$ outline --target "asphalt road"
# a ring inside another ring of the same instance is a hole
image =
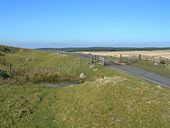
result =
[[[170,87],[170,76],[169,78],[167,77],[162,76],[156,73],[144,70],[140,68],[134,67],[127,65],[123,65],[115,64],[108,60],[106,60],[106,67],[111,68],[109,69],[113,69],[120,72],[126,73],[133,76],[137,77],[150,82],[163,86]],[[77,55],[84,59],[90,59],[91,57],[91,55],[79,54],[79,53],[75,55]]]
[[[130,75],[132,75],[145,80],[151,82],[164,86],[170,87],[170,78],[162,76],[156,73],[148,71],[138,68],[126,65],[120,65],[113,64],[106,66],[112,69],[117,70],[117,71],[126,73]]]

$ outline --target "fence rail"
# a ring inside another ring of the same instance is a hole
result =
[[[100,56],[94,55],[92,55],[91,58],[91,62],[89,63],[98,64],[105,66],[105,58]]]
[[[159,63],[170,64],[170,59],[164,57],[158,56],[150,56],[144,55],[138,54],[140,55],[127,56],[123,56],[121,53],[120,56],[115,56],[117,55],[113,56],[117,59],[122,60],[124,58],[126,58],[126,60],[131,59],[135,59],[147,61],[151,61],[155,63]]]
[[[105,59],[103,57],[99,57],[98,60],[98,62],[99,64],[104,66],[105,64]]]

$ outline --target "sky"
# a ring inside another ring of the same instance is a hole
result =
[[[2,44],[15,46],[32,48],[53,47],[170,47],[170,0],[0,0],[0,43]]]

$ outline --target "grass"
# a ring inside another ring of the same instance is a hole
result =
[[[83,60],[78,57],[70,56],[66,55],[62,55],[54,53],[50,53],[41,51],[35,51],[29,50],[25,52],[20,50],[14,54],[8,54],[5,56],[3,56],[3,58],[6,63],[6,65],[0,66],[7,71],[9,71],[8,66],[8,64],[12,64],[12,75],[11,73],[12,78],[10,82],[8,79],[7,83],[15,84],[16,83],[22,84],[26,82],[55,82],[60,82],[65,81],[70,82],[74,82],[78,81],[83,82],[87,80],[94,80],[95,78],[102,77],[105,75],[114,74],[114,73],[109,71],[109,70],[105,73],[104,69],[100,68],[103,66],[96,65],[95,69],[99,71],[91,71],[94,69],[89,68],[88,61]],[[87,77],[84,79],[79,80],[81,79],[79,77],[80,73],[84,73]],[[6,84],[3,82],[1,82],[1,84]]]
[[[168,101],[168,97],[164,96],[165,92],[160,92],[160,90],[155,88],[143,86],[134,87],[130,89],[125,85],[127,84],[121,82],[115,85],[110,83],[107,83],[98,87],[96,85],[101,83],[97,83],[85,84],[83,88],[83,86],[75,88],[67,88],[63,91],[56,92],[56,96],[62,98],[54,103],[58,106],[56,110],[54,106],[51,107],[58,113],[56,117],[61,116],[59,121],[65,127],[87,127],[108,128],[115,127],[128,128],[155,127],[153,128],[160,127],[168,127],[168,120],[162,118],[167,112],[169,106],[166,102],[159,97],[163,97]],[[57,109],[61,107],[63,109]],[[150,95],[147,93],[151,93]],[[168,94],[168,92],[165,93]],[[153,95],[156,94],[156,96]],[[162,105],[160,103],[161,101]]]
[[[113,61],[121,61],[127,63],[129,65],[141,68],[145,70],[154,72],[159,74],[163,76],[170,77],[170,65],[158,63],[157,65],[154,65],[154,62],[150,61],[142,60],[139,61],[137,58],[133,58],[132,56],[132,58],[128,58],[124,57],[120,60],[120,58],[110,57],[105,57]]]
[[[161,75],[168,77],[170,77],[170,68],[168,68],[168,66],[164,64],[162,64],[154,65],[153,62],[145,61],[138,61],[134,63],[133,66],[134,66],[150,71],[155,72]]]
[[[78,69],[80,66],[80,64],[86,63],[77,58],[70,56],[57,55],[57,54],[43,52],[39,51],[34,51],[30,50],[26,52],[22,51],[19,51],[14,54],[8,54],[4,57],[6,64],[7,65],[2,67],[7,68],[8,64],[12,64],[12,76],[14,80],[17,79],[17,82],[19,78],[19,82],[24,81],[22,82],[29,81],[39,82],[48,81],[52,82],[61,81],[76,81],[78,77]]]
[[[40,51],[28,50],[20,50],[0,57],[4,59],[5,64],[1,64],[1,69],[5,70],[7,64],[12,64],[12,74],[10,79],[1,79],[0,84],[0,128],[8,127],[17,128],[34,128],[38,127],[43,128],[119,128],[170,128],[170,90],[166,88],[155,85],[130,76],[124,75],[106,68],[99,65],[87,65],[88,62],[77,57],[44,52]],[[67,87],[50,87],[44,86],[44,82],[76,81],[80,81],[80,85],[74,85]],[[86,77],[80,80],[79,76],[83,72]]]
[[[114,83],[108,81],[102,80],[102,84],[100,80],[98,81],[88,82],[77,86],[73,86],[62,88],[60,87],[54,88],[29,85],[21,86],[0,86],[0,104],[1,108],[0,119],[1,127],[12,127],[16,128],[23,127],[31,128],[36,127],[42,127],[46,128],[50,127],[67,128],[73,127],[78,128],[78,127],[87,128],[91,127],[102,128],[167,128],[170,126],[169,121],[170,109],[170,90],[148,84],[148,83],[137,81],[134,82],[134,79],[130,79],[126,80],[121,80]]]
[[[4,56],[5,54],[14,53],[20,49],[18,48],[10,47],[8,46],[0,45],[0,56]]]

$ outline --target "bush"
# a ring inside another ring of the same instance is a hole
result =
[[[8,73],[6,71],[0,70],[0,78],[6,79],[10,77],[10,75],[8,75]]]
[[[166,61],[164,60],[160,60],[161,65],[162,64],[166,64]]]

